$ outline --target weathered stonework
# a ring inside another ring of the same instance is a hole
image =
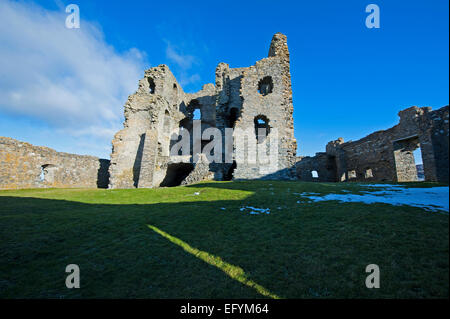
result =
[[[336,182],[337,181],[393,181],[397,182],[416,181],[418,176],[413,154],[414,150],[420,147],[422,156],[425,181],[449,182],[449,106],[433,111],[428,107],[419,108],[414,106],[399,112],[400,120],[399,124],[387,130],[375,132],[357,141],[344,142],[341,138],[335,141],[329,142],[326,148],[326,153],[319,153],[314,157],[300,158],[296,165],[298,179],[309,181],[315,180]],[[320,174],[318,179],[312,178],[311,173],[314,169]]]
[[[299,179],[305,181],[317,181],[321,182],[334,181],[336,172],[336,164],[334,160],[324,152],[316,153],[316,156],[312,157],[298,157],[296,165],[296,172]],[[314,170],[318,176],[314,177],[313,175]]]
[[[108,175],[109,160],[105,160],[90,156],[77,155],[59,152],[46,147],[35,146],[28,143],[18,141],[14,139],[5,137],[0,137],[0,189],[30,188],[63,187],[68,188],[72,187],[89,188],[106,188],[108,184],[109,174]]]
[[[124,128],[114,136],[110,170],[110,188],[119,188],[172,186],[180,183],[184,184],[211,178],[216,180],[269,178],[274,179],[295,179],[296,141],[294,137],[292,96],[289,63],[289,53],[285,36],[277,32],[272,39],[268,57],[247,68],[230,68],[226,63],[221,63],[216,67],[216,84],[206,84],[201,91],[191,94],[184,92],[167,66],[163,65],[147,70],[143,79],[140,80],[138,90],[128,98],[125,108],[125,117]],[[210,126],[219,129],[225,139],[225,128],[245,129],[248,134],[243,136],[235,130],[233,137],[233,149],[228,150],[223,140],[221,153],[232,152],[232,160],[220,163],[209,163],[209,172],[205,172],[206,163],[197,163],[196,158],[210,141],[211,137],[202,135]],[[245,155],[237,154],[235,147],[236,142],[247,138],[256,143],[258,125],[266,125],[269,133],[259,145],[269,151],[271,146],[276,147],[275,152],[277,166],[266,164],[258,157],[256,162],[249,164]],[[171,133],[184,131],[189,131],[191,138],[190,154],[182,154],[189,157],[188,163],[179,163],[179,155],[169,153],[173,143],[170,139]],[[196,109],[201,111],[201,135],[196,137],[194,127],[195,123],[194,115]]]
[[[395,182],[416,181],[419,177],[412,152],[420,146],[423,162],[423,174],[426,181],[449,182],[449,106],[433,111],[428,107],[411,107],[399,112],[400,120],[399,124],[387,130],[375,132],[357,141],[346,142],[341,138],[328,143],[325,152],[318,153],[313,157],[296,157],[297,142],[294,137],[293,110],[289,55],[286,36],[278,32],[273,36],[267,57],[249,67],[231,68],[225,63],[219,63],[215,71],[215,84],[207,84],[197,93],[185,93],[167,66],[163,65],[146,70],[136,92],[129,96],[124,108],[125,121],[123,129],[116,133],[112,142],[111,161],[85,156],[57,152],[51,149],[0,137],[0,188],[68,187],[148,188],[191,184],[209,180],[266,179],[315,181],[326,182],[361,181],[391,181]],[[220,149],[222,158],[220,162],[211,161],[207,156],[217,152],[210,141],[221,141]],[[189,147],[180,151],[173,146],[179,144],[180,136],[189,135]],[[249,145],[254,145],[258,151],[254,161],[249,160]],[[220,137],[214,135],[209,128],[219,129]],[[179,140],[171,140],[173,133]],[[201,113],[200,118],[196,118],[196,111]]]
[[[209,162],[204,154],[200,154],[200,157],[198,161],[194,164],[194,168],[193,169],[189,174],[181,183],[181,185],[187,185],[204,181],[214,180],[214,173],[211,171]]]

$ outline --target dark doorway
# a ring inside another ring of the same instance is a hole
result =
[[[230,167],[227,171],[225,175],[224,176],[224,181],[231,181],[233,178],[233,174],[237,166],[236,163],[236,161],[233,161],[232,165]]]
[[[237,108],[232,108],[230,109],[229,120],[229,127],[234,128],[236,122],[239,116],[239,112]]]
[[[189,163],[176,163],[172,164],[169,164],[167,170],[166,175],[164,179],[159,186],[164,187],[170,187],[179,186],[183,180],[187,177],[194,168],[193,164]]]

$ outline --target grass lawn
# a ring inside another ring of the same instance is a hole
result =
[[[351,183],[323,183],[253,181],[249,182],[212,182],[183,187],[127,190],[41,189],[0,191],[0,298],[449,298],[449,214],[427,212],[420,208],[385,204],[341,203],[335,201],[299,202],[296,193],[309,192],[324,194],[346,191],[358,193],[363,186]],[[81,289],[67,289],[65,267],[69,264],[79,264],[81,275]],[[368,289],[365,285],[367,264],[378,264],[381,272],[381,289]],[[251,215],[240,207],[270,208],[270,214]],[[434,184],[419,183],[408,186],[430,186]]]

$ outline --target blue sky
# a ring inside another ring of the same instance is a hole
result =
[[[124,104],[128,95],[133,93],[145,68],[167,63],[187,92],[196,92],[206,83],[214,83],[214,70],[219,61],[229,63],[231,67],[249,66],[267,55],[272,35],[277,32],[286,33],[291,56],[291,69],[294,109],[295,135],[299,144],[298,155],[311,155],[324,150],[327,142],[342,136],[345,140],[356,140],[374,131],[389,128],[398,122],[397,111],[413,105],[438,108],[448,104],[449,68],[448,0],[420,1],[381,0],[309,1],[149,1],[91,1],[87,0],[55,1],[20,1],[0,0],[0,51],[0,106],[0,134],[63,151],[109,158],[111,140],[115,131],[122,127]],[[79,30],[64,29],[65,6],[75,2],[80,8],[81,26]],[[365,6],[374,2],[380,7],[381,29],[368,29],[365,25]],[[106,83],[99,86],[95,81]]]

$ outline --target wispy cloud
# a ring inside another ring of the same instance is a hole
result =
[[[175,63],[181,68],[185,70],[190,69],[192,66],[196,61],[195,57],[191,55],[182,54],[176,51],[172,44],[168,43],[167,45],[166,52],[166,56],[167,58]]]
[[[41,121],[58,130],[74,136],[92,137],[96,142],[109,143],[115,131],[121,128],[123,116],[123,105],[128,95],[136,91],[138,79],[144,74],[146,54],[134,48],[126,52],[116,52],[113,47],[106,43],[102,33],[94,24],[84,20],[80,29],[67,29],[65,25],[66,13],[62,11],[50,11],[33,4],[6,0],[0,0],[0,112],[33,118]]]
[[[200,76],[198,73],[190,74],[189,71],[193,66],[199,63],[197,58],[195,56],[181,52],[181,51],[170,43],[171,42],[166,41],[167,45],[166,50],[166,58],[170,61],[174,63],[178,68],[176,74],[179,83],[183,86],[200,81]]]

